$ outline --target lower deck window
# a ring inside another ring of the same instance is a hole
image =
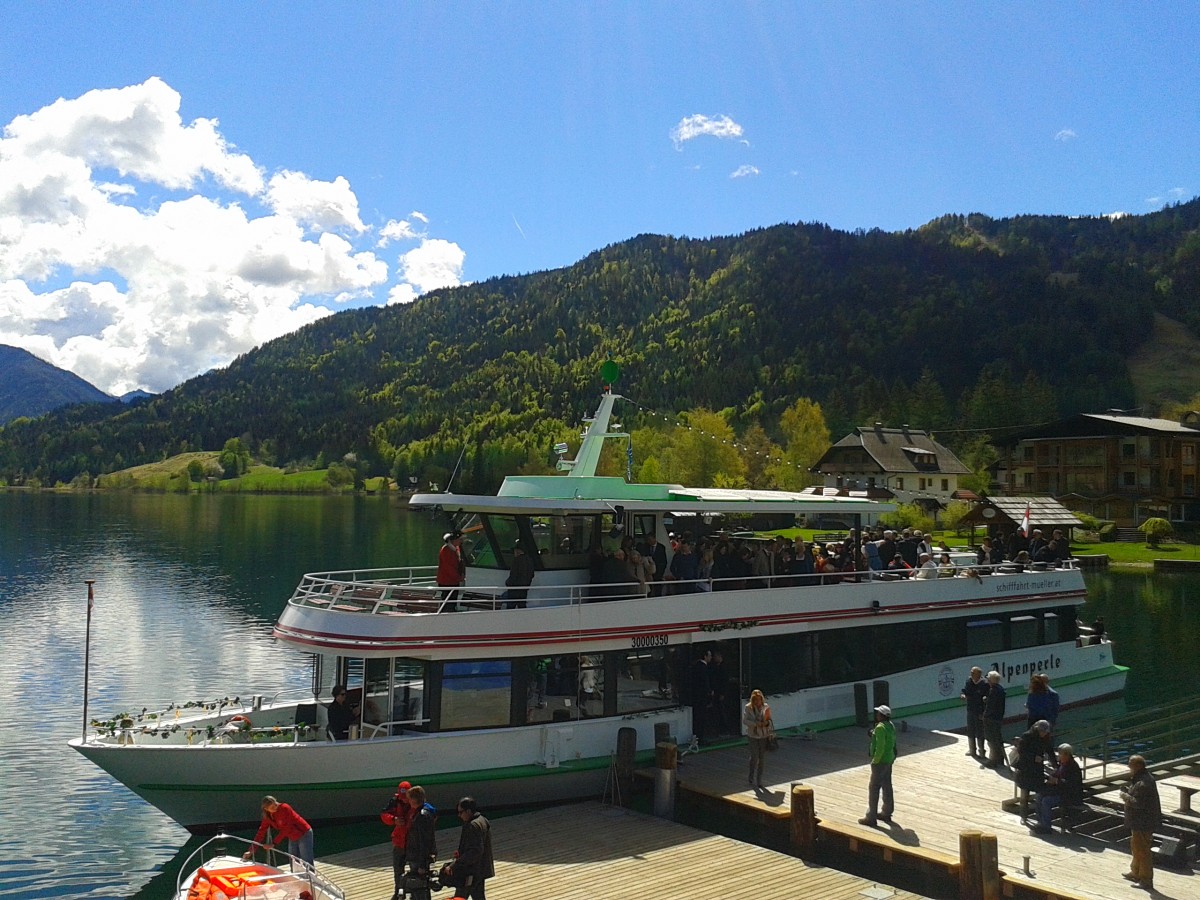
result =
[[[512,689],[512,664],[510,660],[447,662],[442,672],[441,728],[445,730],[504,726],[509,724]]]

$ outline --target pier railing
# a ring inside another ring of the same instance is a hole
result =
[[[1170,704],[1112,718],[1103,728],[1080,734],[1064,734],[1074,747],[1086,780],[1108,779],[1110,765],[1115,764],[1120,768],[1112,774],[1123,778],[1129,755],[1140,754],[1146,758],[1148,766],[1152,771],[1190,760],[1200,759],[1200,697],[1193,697]]]

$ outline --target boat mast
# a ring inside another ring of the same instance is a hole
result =
[[[589,426],[582,436],[582,442],[574,460],[560,459],[557,465],[559,470],[567,472],[568,477],[583,477],[594,476],[599,462],[604,440],[608,438],[628,438],[628,433],[621,431],[608,431],[614,402],[624,398],[612,392],[606,387],[599,408],[594,416],[584,420]],[[619,429],[621,425],[614,425]]]

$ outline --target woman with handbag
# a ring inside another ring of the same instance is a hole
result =
[[[769,743],[775,739],[770,710],[761,691],[755,688],[751,693],[749,702],[745,705],[743,713],[743,724],[748,740],[750,753],[749,766],[749,783],[759,788],[763,787],[763,776],[765,757]]]

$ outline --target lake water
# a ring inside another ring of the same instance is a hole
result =
[[[0,897],[136,897],[143,900],[171,897],[182,849],[196,846],[188,833],[70,750],[65,741],[81,735],[87,578],[96,581],[91,634],[90,717],[106,718],[122,709],[279,690],[308,683],[307,657],[273,642],[270,628],[303,572],[433,563],[447,522],[407,510],[390,497],[323,497],[30,494],[0,491],[0,751]],[[1083,617],[1104,616],[1120,662],[1132,666],[1125,703],[1133,710],[1194,694],[1200,679],[1200,576],[1098,575],[1089,577],[1090,600]],[[382,824],[318,829],[317,855],[388,840]],[[1109,705],[1076,714],[1079,721],[1115,711]]]

